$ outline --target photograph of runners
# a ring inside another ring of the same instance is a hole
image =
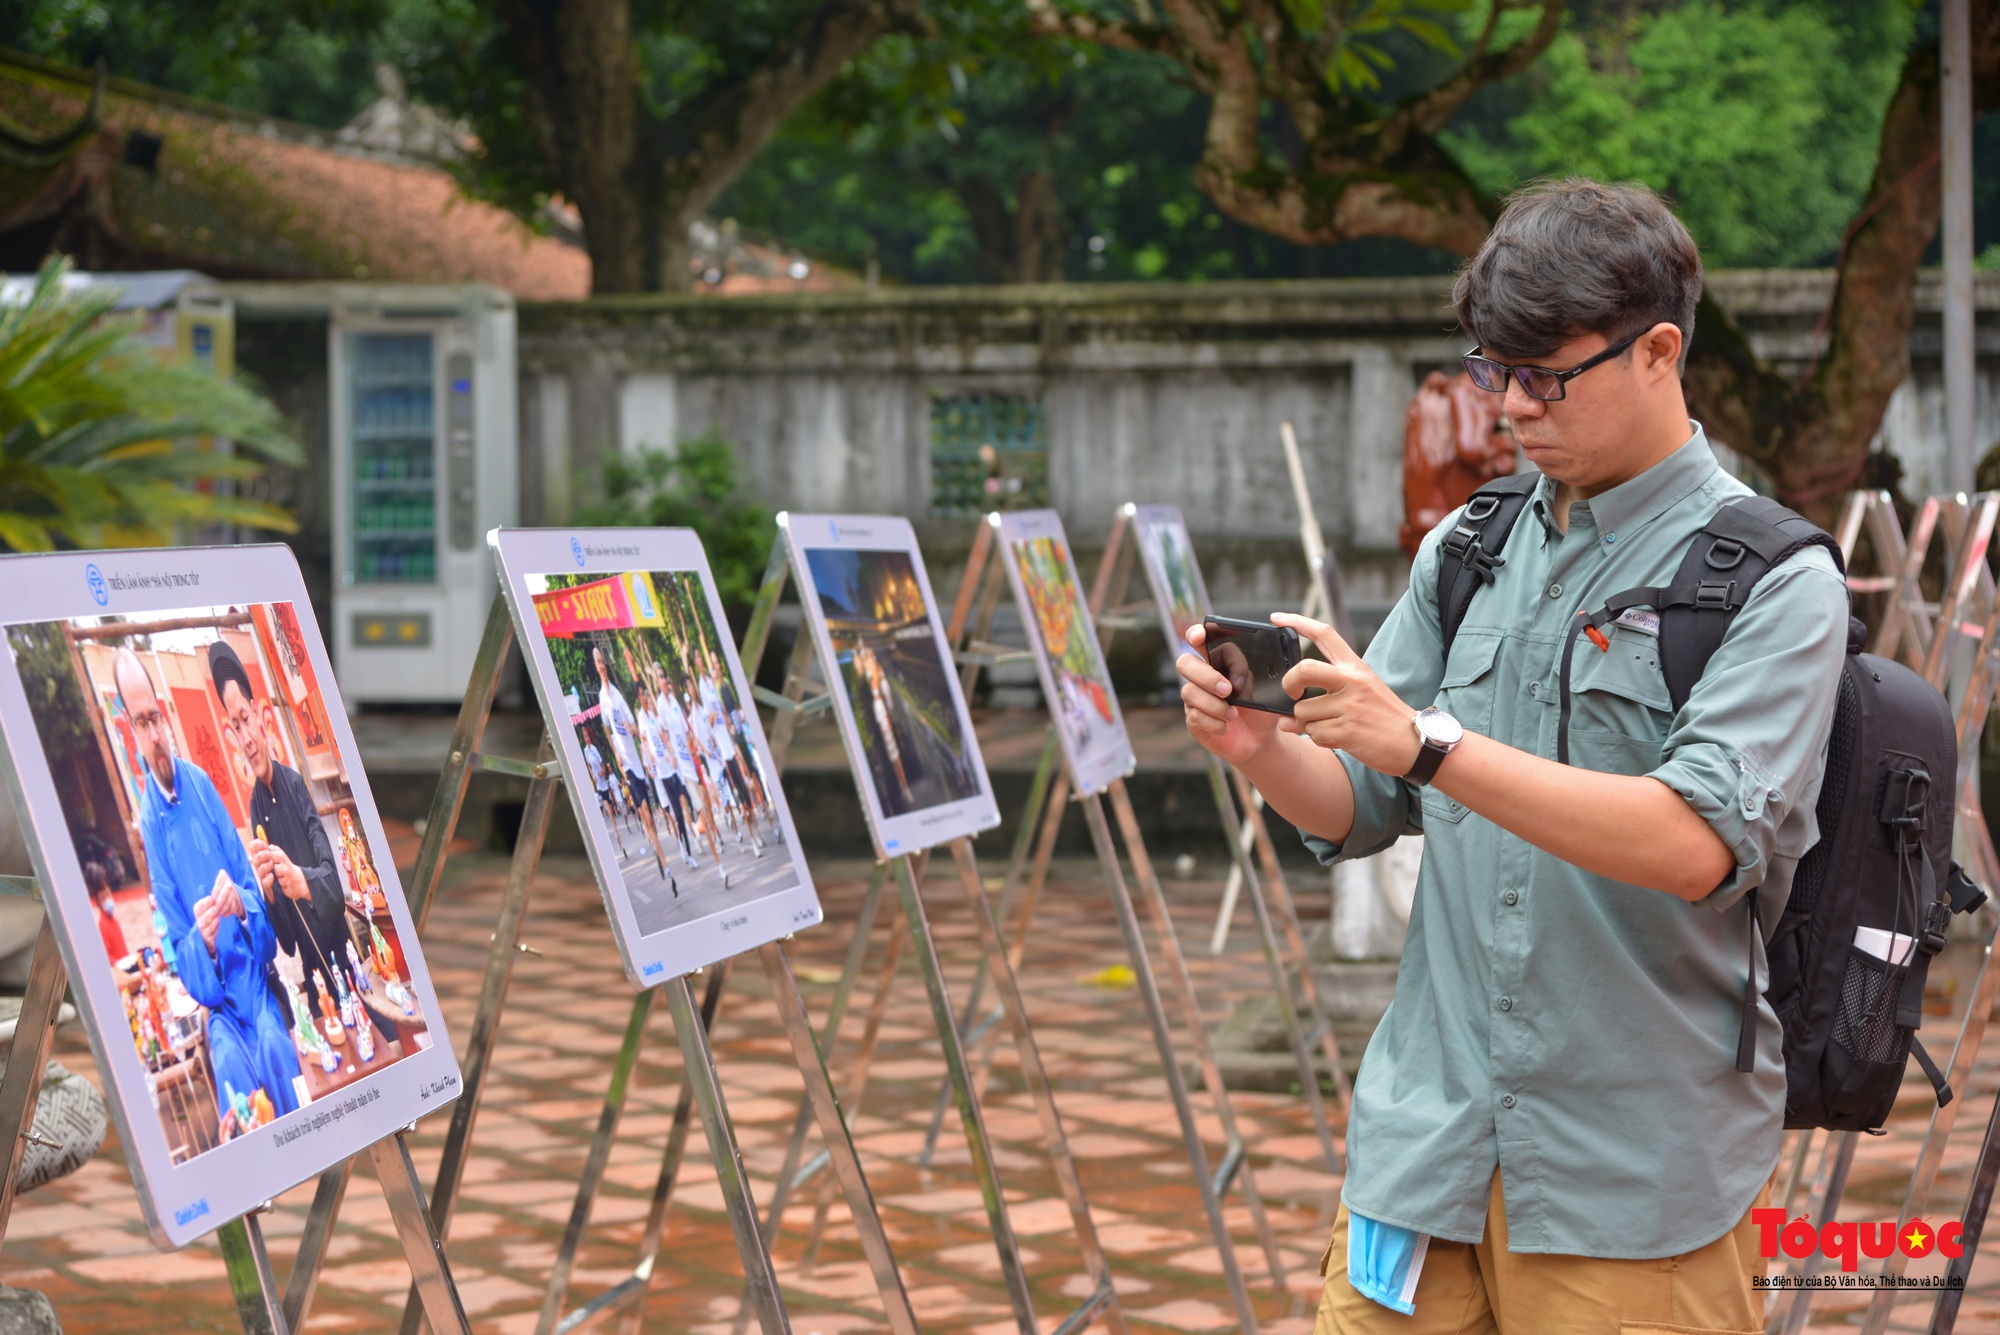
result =
[[[564,740],[579,824],[588,831],[603,890],[635,981],[658,981],[753,947],[752,926],[762,922],[766,939],[818,918],[817,901],[697,537],[685,530],[633,531],[631,542],[612,542],[613,530],[581,533],[572,551],[568,532],[501,530],[494,535],[506,575],[526,601],[517,611],[550,727]],[[586,543],[650,562],[645,568],[577,568]],[[556,554],[572,568],[550,572]]]
[[[107,611],[90,614],[8,624],[3,633],[20,698],[6,709],[8,752],[30,804],[40,863],[67,931],[74,991],[85,1001],[101,1051],[129,1143],[173,1170],[205,1163],[240,1142],[268,1141],[297,1176],[249,1185],[267,1196],[339,1159],[311,1160],[300,1138],[328,1139],[335,1119],[380,1097],[369,1081],[436,1046],[435,1005],[371,800],[344,733],[345,719],[304,599],[120,608],[100,573]],[[0,580],[33,577],[7,558]],[[409,1097],[402,1123],[428,1107]],[[455,1092],[457,1068],[442,1054]]]
[[[905,853],[998,824],[998,813],[914,537],[907,521],[889,518],[782,515],[792,545],[801,598],[835,696],[836,708],[883,853]]]
[[[1054,510],[1004,512],[997,516],[1009,579],[1026,620],[1048,708],[1069,762],[1072,784],[1081,796],[1102,791],[1112,780],[1129,773],[1136,763],[1093,623],[1078,582],[1061,521]]]
[[[1163,629],[1172,657],[1195,652],[1185,637],[1186,628],[1200,623],[1212,608],[1180,509],[1171,505],[1146,505],[1133,508],[1132,525],[1141,551],[1147,579],[1163,621]]]

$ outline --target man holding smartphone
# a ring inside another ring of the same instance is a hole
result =
[[[1473,382],[1496,393],[1540,479],[1446,653],[1437,596],[1441,544],[1461,519],[1456,512],[1422,541],[1409,586],[1362,659],[1326,624],[1278,614],[1325,655],[1286,674],[1292,718],[1232,706],[1230,682],[1194,654],[1180,658],[1187,723],[1196,740],[1244,773],[1325,862],[1376,854],[1405,833],[1424,833],[1426,849],[1394,1000],[1367,1049],[1354,1090],[1345,1178],[1316,1332],[1749,1332],[1763,1329],[1762,1260],[1749,1211],[1767,1201],[1779,1154],[1786,1083],[1779,1020],[1765,1000],[1762,932],[1782,914],[1798,860],[1818,835],[1814,815],[1848,625],[1847,589],[1826,552],[1804,549],[1761,578],[1682,707],[1672,712],[1662,673],[1658,619],[1628,612],[1599,646],[1579,641],[1568,698],[1570,764],[1555,760],[1563,695],[1558,668],[1574,617],[1628,588],[1668,584],[1695,535],[1723,504],[1750,492],[1718,467],[1701,427],[1688,419],[1680,377],[1703,277],[1693,239],[1649,189],[1571,179],[1517,194],[1453,287]],[[1735,1069],[1747,954],[1757,962],[1754,1069]]]

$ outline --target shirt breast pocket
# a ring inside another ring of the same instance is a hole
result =
[[[1437,705],[1458,720],[1466,731],[1491,736],[1498,684],[1498,656],[1503,636],[1465,629],[1454,640],[1437,695]],[[1425,822],[1456,823],[1463,820],[1468,809],[1427,784],[1420,793]]]
[[[1600,651],[1587,639],[1579,639],[1572,664],[1568,742],[1571,765],[1605,773],[1643,775],[1657,768],[1674,712],[1660,665],[1657,639],[1623,627],[1613,627],[1608,650]]]

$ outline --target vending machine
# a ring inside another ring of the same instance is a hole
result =
[[[329,323],[335,666],[344,697],[357,702],[445,702],[459,698],[469,677],[496,584],[484,535],[491,528],[516,522],[518,490],[515,310],[511,294],[482,285],[422,286],[341,284],[334,295]]]

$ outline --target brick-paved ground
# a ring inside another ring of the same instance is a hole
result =
[[[538,884],[524,939],[543,953],[521,958],[449,1250],[477,1330],[529,1332],[630,1003],[595,890],[581,862],[552,862]],[[1062,866],[1046,898],[1022,977],[1100,1230],[1135,1330],[1217,1330],[1234,1325],[1135,992],[1096,979],[1124,956],[1102,887],[1089,865]],[[926,1329],[1007,1332],[1013,1327],[955,1120],[933,1170],[913,1163],[941,1071],[923,989],[905,955],[856,1138]],[[115,1143],[83,1171],[19,1202],[0,1262],[0,1280],[48,1292],[71,1333],[238,1329],[217,1252],[207,1244],[163,1256],[147,1242]],[[1236,1103],[1281,1240],[1290,1284],[1273,1284],[1237,1197],[1230,1198],[1239,1255],[1267,1331],[1307,1331],[1319,1281],[1314,1272],[1339,1183],[1318,1170],[1314,1141],[1295,1097],[1242,1093]],[[572,1291],[584,1298],[629,1269],[678,1084],[678,1051],[661,1006]],[[776,1170],[800,1090],[759,969],[745,966],[733,982],[715,1038],[722,1078],[760,1199]],[[725,1332],[736,1305],[738,1267],[714,1175],[697,1132],[671,1214],[646,1328]],[[1081,1269],[1030,1107],[1003,1044],[989,1120],[1046,1328],[1084,1292]],[[408,1276],[386,1210],[365,1168],[352,1187],[313,1315],[313,1330],[391,1330]],[[809,1275],[799,1264],[813,1193],[789,1210],[775,1253],[800,1335],[883,1329],[869,1277],[837,1203],[825,1251]],[[489,854],[457,856],[426,941],[452,1034],[466,1035],[505,864]],[[850,864],[817,869],[829,923],[794,942],[793,957],[810,1006],[823,1013],[867,871]],[[1886,1137],[1864,1140],[1844,1218],[1892,1215],[1927,1112],[1911,1098]],[[927,881],[927,899],[949,972],[961,994],[977,951],[958,885],[943,865]],[[1226,958],[1193,957],[1212,1024],[1262,980],[1244,917]],[[1930,1217],[1955,1214],[1995,1081],[1984,1063]],[[1204,940],[1220,885],[1197,879],[1168,882],[1184,941]],[[2000,1267],[1989,1248],[1959,1330],[2000,1330]],[[311,1197],[310,1183],[285,1194],[265,1226],[282,1276]],[[1833,1292],[1815,1302],[1815,1328],[1844,1329],[1860,1302]],[[428,1178],[447,1118],[434,1115],[414,1140]],[[73,1026],[58,1039],[59,1058],[94,1075],[82,1036]],[[859,989],[835,1072],[844,1072],[868,997]],[[1897,1327],[1921,1330],[1928,1307],[1910,1303]],[[1959,960],[1962,977],[1944,987],[1962,999],[1970,961]],[[1939,1040],[1953,1022],[1937,1016],[1929,1027]]]

